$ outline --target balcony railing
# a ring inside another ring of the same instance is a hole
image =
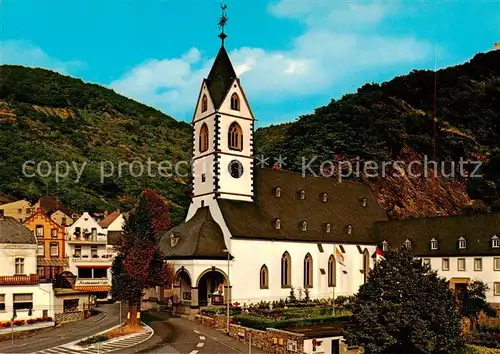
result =
[[[82,236],[77,236],[73,235],[68,237],[67,242],[70,244],[78,244],[82,243],[89,244],[107,244],[107,241],[105,237],[96,237],[88,236],[90,237]]]
[[[29,275],[22,275],[4,276],[0,276],[0,285],[34,285],[39,284],[40,280],[39,275],[37,274],[33,274]]]

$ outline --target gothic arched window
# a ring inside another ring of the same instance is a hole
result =
[[[239,124],[235,122],[234,122],[230,125],[228,133],[228,145],[229,149],[241,151],[243,148],[243,137],[242,130]]]
[[[312,257],[309,253],[305,256],[304,261],[304,287],[307,288],[312,288],[313,286],[313,274],[312,261]]]
[[[334,256],[332,255],[334,254],[330,255],[328,262],[328,286],[331,287],[335,287],[336,285],[336,262]]]
[[[307,221],[304,221],[301,223],[301,227],[302,231],[307,231]]]
[[[208,140],[208,128],[206,124],[204,123],[201,128],[200,130],[199,137],[199,150],[200,152],[204,152],[208,150],[209,141]]]
[[[233,93],[231,97],[231,109],[234,110],[239,111],[240,109],[240,101],[239,97],[237,93]]]
[[[281,262],[281,286],[284,287],[290,287],[291,283],[291,258],[288,252],[285,252],[282,257]]]
[[[207,111],[208,107],[208,100],[206,94],[204,94],[202,98],[201,111],[202,113]]]
[[[263,265],[260,270],[260,288],[263,289],[268,289],[269,287],[269,276],[268,269],[266,265]]]

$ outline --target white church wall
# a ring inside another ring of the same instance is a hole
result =
[[[237,80],[236,79],[224,100],[219,109],[220,112],[226,113],[230,113],[237,116],[246,118],[253,119],[251,112],[249,107],[245,101],[244,96],[242,89]],[[231,96],[236,92],[240,100],[240,110],[235,112],[236,111],[231,110]]]

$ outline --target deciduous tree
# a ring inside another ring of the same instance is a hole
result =
[[[171,264],[165,263],[159,250],[159,235],[170,227],[170,207],[163,197],[151,189],[145,189],[141,194],[138,205],[131,213],[127,221],[124,234],[118,249],[119,253],[112,264],[113,284],[112,289],[113,297],[118,300],[128,301],[130,317],[127,321],[128,326],[139,326],[137,315],[140,308],[142,294],[144,289],[159,286],[171,285],[173,281],[173,268]]]
[[[353,317],[356,325],[348,330],[346,336],[349,344],[358,345],[364,345],[366,354],[392,354],[457,353],[464,347],[464,341],[461,335],[460,317],[456,306],[455,295],[449,288],[448,282],[433,271],[419,260],[414,259],[410,251],[404,249],[385,252],[385,259],[378,262],[370,272],[368,282],[361,286],[352,305]]]
[[[481,311],[488,317],[496,317],[497,313],[486,300],[486,293],[488,289],[488,286],[479,280],[469,283],[466,289],[458,294],[461,315],[469,319],[470,329],[474,330]]]

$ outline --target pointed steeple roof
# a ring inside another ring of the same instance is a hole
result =
[[[206,80],[208,89],[215,107],[217,109],[219,108],[223,101],[232,84],[237,77],[225,47],[222,45],[215,60],[207,79]]]

